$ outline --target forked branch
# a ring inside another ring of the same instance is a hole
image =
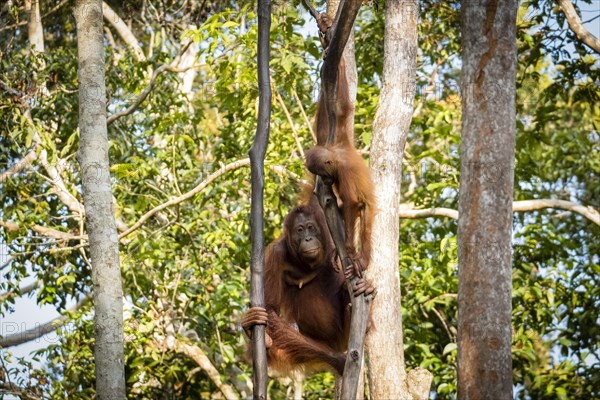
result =
[[[340,3],[334,22],[327,35],[329,44],[326,50],[326,56],[321,70],[322,88],[322,94],[325,98],[329,125],[327,144],[334,144],[336,134],[336,115],[338,68],[345,47],[361,4],[361,0],[347,0]],[[341,395],[341,399],[354,399],[356,396],[362,363],[364,343],[369,313],[371,296],[362,296],[354,297],[353,290],[361,278],[354,276],[348,284],[352,305],[352,315],[347,357],[344,372]],[[345,271],[352,269],[353,262],[348,256],[345,243],[344,224],[331,184],[326,184],[317,176],[315,188],[315,192],[324,211],[327,222],[339,256],[342,261]]]

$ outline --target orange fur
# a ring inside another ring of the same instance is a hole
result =
[[[376,210],[376,197],[369,169],[353,144],[353,116],[354,108],[350,99],[344,61],[342,57],[338,71],[336,115],[336,139],[334,145],[325,145],[329,125],[326,113],[326,103],[323,96],[320,97],[317,114],[317,131],[318,145],[306,152],[305,157],[305,165],[310,172],[320,176],[325,180],[331,181],[342,203],[342,213],[345,226],[346,246],[355,262],[354,272],[358,274],[369,265],[371,255],[372,225]],[[358,230],[358,244],[355,236]]]

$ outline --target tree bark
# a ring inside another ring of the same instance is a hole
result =
[[[514,157],[516,124],[515,118],[516,24],[517,0],[488,0],[480,2],[462,1],[462,125],[461,164],[459,195],[458,245],[459,261],[458,324],[458,399],[512,399],[511,316],[511,248]]]
[[[34,52],[43,53],[45,52],[45,48],[43,34],[43,29],[40,11],[39,0],[25,0],[25,8],[28,15],[28,35],[30,42],[30,47]]]
[[[251,307],[265,307],[264,292],[264,229],[263,225],[264,209],[263,201],[264,193],[264,162],[270,131],[270,120],[272,96],[269,71],[270,49],[271,6],[271,0],[258,0],[258,50],[257,68],[259,87],[259,104],[257,128],[253,144],[249,152],[251,167],[251,182],[252,188],[251,201],[251,215],[250,219],[252,245],[251,254],[251,290],[250,297]],[[253,399],[267,400],[267,356],[265,344],[265,325],[255,325],[252,329],[252,346],[254,381]]]
[[[555,199],[534,199],[532,200],[523,200],[513,202],[513,212],[525,212],[545,209],[549,208],[568,211],[579,214],[600,227],[600,212],[592,207],[582,205],[565,200]],[[453,209],[445,208],[413,209],[411,204],[401,204],[400,217],[403,218],[412,219],[434,217],[446,217],[454,219],[458,219],[458,211]]]
[[[566,18],[570,28],[577,36],[580,40],[596,52],[600,54],[600,40],[587,30],[583,24],[572,3],[570,0],[558,0],[558,3]]]
[[[80,142],[77,157],[80,167],[92,265],[95,318],[95,350],[96,398],[102,400],[112,400],[125,399],[123,320],[123,302],[117,229],[113,211],[109,166],[106,115],[106,94],[104,72],[103,23],[102,5],[100,0],[77,0],[74,9],[77,26],[78,48],[79,114]]]
[[[207,355],[200,347],[178,339],[175,344],[175,347],[177,351],[182,353],[191,358],[206,374],[213,383],[221,392],[225,399],[230,400],[235,400],[239,399],[239,396],[231,386],[221,380],[221,376],[219,372]]]
[[[124,21],[119,16],[106,2],[102,2],[102,7],[103,15],[106,20],[117,32],[121,38],[132,52],[137,62],[138,61],[145,61],[146,59],[145,55],[138,42],[135,36]]]
[[[404,361],[400,285],[398,269],[399,259],[398,248],[399,234],[400,191],[402,176],[402,162],[404,149],[412,117],[416,82],[418,0],[386,0],[385,8],[384,63],[379,108],[375,118],[371,148],[370,164],[374,183],[377,190],[379,210],[375,219],[373,231],[378,233],[373,245],[373,256],[367,275],[378,291],[373,303],[372,318],[374,328],[367,333],[367,362],[371,397],[375,399],[409,399],[414,398],[409,389]],[[414,390],[417,394],[423,390]]]
[[[338,67],[359,10],[361,2],[356,0],[345,2],[340,2],[331,31],[331,38],[327,47],[327,55],[321,70],[322,94],[325,100],[329,125],[327,143],[331,145],[335,142],[336,130],[336,116],[335,111],[337,100]],[[363,361],[364,340],[368,323],[369,313],[372,296],[353,296],[353,289],[359,280],[359,276],[354,276],[347,284],[351,299],[352,314],[346,362],[339,397],[343,399],[354,399],[357,395]],[[342,261],[344,269],[352,268],[352,262],[347,256],[344,234],[344,223],[331,185],[324,184],[320,177],[316,177],[315,192],[322,208],[339,257]],[[348,118],[349,128],[353,129],[353,118]],[[335,384],[340,384],[337,378]],[[339,392],[336,390],[336,399]]]

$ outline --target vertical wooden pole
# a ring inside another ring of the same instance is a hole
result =
[[[270,129],[269,123],[270,119],[272,95],[270,85],[269,68],[270,50],[271,0],[258,0],[258,61],[259,108],[256,135],[249,153],[251,164],[251,183],[252,187],[251,200],[251,237],[252,241],[251,260],[251,289],[250,302],[252,307],[264,307],[264,236],[263,219],[264,211],[263,207],[264,187],[264,162]],[[265,326],[258,325],[253,327],[252,343],[253,353],[254,386],[253,399],[267,400],[267,358],[265,344]]]

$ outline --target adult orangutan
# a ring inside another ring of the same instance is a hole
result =
[[[243,319],[242,325],[247,333],[254,324],[266,324],[267,355],[270,367],[283,374],[299,367],[305,372],[327,369],[333,370],[342,376],[346,357],[343,353],[347,346],[350,322],[349,297],[343,273],[336,263],[335,248],[326,225],[324,215],[316,199],[313,195],[308,204],[296,207],[286,216],[282,235],[267,247],[265,257],[265,298],[266,308],[255,307],[250,309]],[[360,280],[355,289],[355,295],[372,293],[373,289],[366,281]]]

